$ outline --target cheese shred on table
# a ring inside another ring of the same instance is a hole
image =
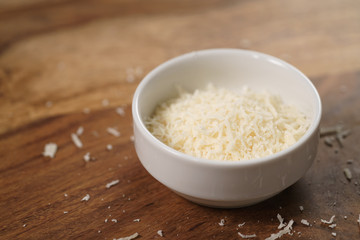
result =
[[[297,142],[304,134],[308,128],[309,124],[308,118],[293,106],[287,105],[278,97],[267,92],[256,93],[245,87],[238,93],[222,88],[217,88],[210,84],[203,90],[197,90],[193,93],[188,93],[180,89],[179,97],[167,101],[161,104],[155,109],[154,113],[146,122],[147,127],[154,136],[167,145],[181,152],[197,157],[215,160],[237,161],[258,158],[270,155],[283,150]]]

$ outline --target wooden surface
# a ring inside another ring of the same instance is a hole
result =
[[[263,239],[278,231],[278,212],[287,222],[291,219],[295,220],[293,236],[285,235],[280,239],[360,239],[360,229],[357,222],[360,212],[360,3],[356,0],[311,0],[229,1],[214,0],[206,1],[175,0],[171,1],[109,0],[74,1],[60,0],[49,1],[1,0],[0,5],[0,239],[112,239],[139,233],[138,239],[162,239],[156,232],[163,229],[164,239],[242,239],[237,233],[258,235],[256,239]],[[341,123],[352,132],[341,149],[336,143],[331,149],[321,142],[316,160],[306,176],[291,187],[273,198],[251,207],[236,209],[215,209],[199,206],[181,198],[152,178],[139,163],[132,141],[131,97],[142,76],[165,60],[190,51],[216,47],[243,48],[264,52],[286,60],[300,69],[313,81],[321,96],[323,104],[322,126],[332,126]],[[55,142],[59,148],[54,159],[42,156],[45,144]],[[84,145],[82,149],[75,147],[70,137],[82,125],[85,131],[80,137]],[[328,220],[336,214],[334,230],[320,223],[320,219]],[[107,127],[117,127],[122,135],[117,138],[106,132]],[[131,69],[140,69],[133,82],[128,81]],[[353,174],[351,181],[347,181],[343,173],[346,166]],[[86,163],[82,157],[88,152],[97,160]],[[121,181],[108,190],[104,185],[116,179]],[[117,115],[115,108],[124,106],[125,116]],[[301,219],[307,219],[313,226],[308,227],[301,224]],[[89,201],[80,201],[87,194],[91,195]],[[112,144],[112,151],[106,150],[106,144]],[[218,224],[222,218],[226,221],[224,227]],[[84,114],[84,108],[90,108],[90,113]],[[304,211],[300,213],[299,206],[304,206]],[[346,162],[353,158],[352,165]],[[245,221],[244,227],[237,226]]]

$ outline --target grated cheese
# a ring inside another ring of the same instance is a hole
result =
[[[325,224],[332,224],[335,217],[335,215],[333,215],[330,219],[329,221],[328,221],[321,219],[321,222]]]
[[[71,138],[74,143],[76,146],[76,147],[81,148],[82,148],[83,145],[77,134],[71,133]]]
[[[53,143],[49,143],[47,144],[46,144],[44,149],[43,156],[47,157],[54,158],[57,150],[57,144]]]
[[[343,171],[345,176],[348,181],[351,181],[352,177],[352,174],[349,168],[344,168]]]
[[[239,231],[238,234],[241,238],[245,239],[254,238],[256,237],[256,234],[247,235],[241,234]]]
[[[219,226],[224,226],[225,224],[225,220],[223,219],[221,219],[219,223],[218,222]]]
[[[110,144],[109,143],[106,147],[106,148],[108,151],[112,150],[113,146]]]
[[[201,158],[233,161],[251,159],[267,156],[283,150],[297,142],[304,134],[309,126],[309,122],[305,115],[299,112],[295,107],[284,104],[281,99],[266,92],[256,93],[247,88],[242,89],[241,93],[236,93],[223,88],[216,88],[210,84],[203,90],[197,90],[192,94],[181,90],[178,98],[171,99],[159,105],[152,116],[146,120],[146,126],[154,136],[167,145],[181,152]]]
[[[84,130],[85,129],[81,126],[77,129],[76,133],[78,136],[82,135]]]
[[[307,220],[303,219],[302,218],[301,223],[306,226],[310,226],[310,224]]]
[[[88,201],[90,199],[90,195],[88,194],[86,194],[82,199],[81,201]]]
[[[103,99],[102,101],[102,105],[105,107],[109,105],[109,100],[107,99]]]
[[[284,223],[284,218],[282,218],[280,214],[277,214],[277,217],[280,223],[279,224],[278,229],[281,229],[287,225]]]
[[[119,107],[117,108],[116,109],[116,113],[121,116],[125,116],[125,111],[123,107]]]
[[[91,110],[89,109],[91,108],[84,108],[83,111],[84,114],[89,114]]]
[[[279,233],[271,234],[272,235],[264,240],[275,240],[281,238],[283,235],[288,234],[292,235],[291,230],[292,230],[292,226],[294,222],[292,219],[291,219],[286,227],[278,232]]]
[[[304,207],[303,206],[299,206],[300,211],[303,212],[304,211]]]
[[[83,157],[83,158],[85,162],[89,162],[91,159],[90,152],[87,152]]]
[[[157,233],[159,236],[163,237],[164,235],[163,236],[163,231],[162,230],[158,230]]]
[[[111,182],[106,184],[106,188],[108,189],[115,185],[119,183],[119,180],[113,180],[115,181],[111,181]]]
[[[246,223],[247,222],[242,222],[244,223],[238,224],[238,227],[241,227],[245,225]]]
[[[125,237],[117,238],[118,239],[114,238],[113,240],[131,240],[137,238],[139,235],[137,232],[129,236]]]
[[[116,137],[119,137],[121,135],[119,131],[117,129],[110,127],[108,127],[107,130],[108,133]]]
[[[336,226],[336,224],[332,224],[327,227],[334,229],[333,228],[337,227]]]

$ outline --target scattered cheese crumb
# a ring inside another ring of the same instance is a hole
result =
[[[360,215],[359,213],[359,217],[357,221],[359,224],[360,226]]]
[[[113,149],[113,146],[110,144],[109,143],[106,147],[107,150],[109,151]]]
[[[137,233],[135,233],[130,236],[118,238],[117,239],[115,238],[112,240],[131,240],[136,238],[140,235]]]
[[[81,126],[77,129],[76,133],[78,136],[82,135],[84,130],[85,129]]]
[[[163,231],[162,230],[158,230],[157,233],[159,236],[163,237],[164,235],[163,236]]]
[[[77,135],[73,133],[71,133],[71,138],[74,143],[76,146],[76,147],[81,148],[83,147],[83,145],[81,141],[78,136],[79,135]]]
[[[117,223],[117,219],[113,219],[110,221]]]
[[[347,220],[347,216],[344,216],[344,219]]]
[[[52,101],[47,101],[45,104],[46,107],[48,108],[52,107],[53,104]]]
[[[303,225],[310,226],[310,224],[307,220],[303,219],[302,218],[301,222]]]
[[[54,158],[57,150],[57,144],[53,143],[49,143],[47,144],[46,144],[44,149],[43,156],[47,157]]]
[[[27,225],[28,224],[23,224],[23,227],[26,227]]]
[[[303,206],[299,206],[300,211],[303,212],[304,211],[304,207]]]
[[[242,222],[244,223],[238,224],[238,227],[241,227],[245,225],[246,223],[247,222]]]
[[[108,221],[107,217],[104,221],[106,224]]]
[[[219,223],[218,222],[219,226],[224,226],[225,224],[225,220],[223,219],[221,219]]]
[[[66,193],[63,195],[66,197],[68,197],[68,194]]]
[[[88,201],[90,199],[90,195],[88,194],[86,194],[82,199],[81,201]]]
[[[83,158],[85,162],[89,162],[91,160],[90,153],[91,152],[87,152],[83,157]]]
[[[336,233],[334,232],[330,234],[333,236],[336,237]]]
[[[291,234],[292,226],[294,222],[292,219],[291,219],[286,227],[278,232],[279,233],[271,234],[272,235],[264,240],[275,240],[281,237],[286,234]]]
[[[140,219],[135,219],[132,221],[136,222],[140,222]]]
[[[197,157],[216,160],[235,161],[258,158],[270,155],[283,150],[297,142],[308,129],[309,121],[306,116],[298,111],[295,107],[284,104],[280,97],[273,96],[268,93],[256,93],[245,87],[240,94],[221,88],[210,85],[204,90],[197,90],[192,94],[182,91],[178,98],[172,99],[161,104],[156,108],[152,116],[146,120],[146,126],[154,136],[167,145],[181,152]]]
[[[90,112],[90,108],[84,108],[83,111],[84,114],[89,114]]]
[[[110,127],[108,127],[107,130],[108,133],[116,137],[119,137],[121,135],[119,131],[117,129]]]
[[[284,223],[284,220],[279,213],[278,215],[277,213],[277,217],[280,223],[278,227],[278,229],[281,229],[287,225]]]
[[[69,212],[67,211],[62,212],[65,214],[66,214]]]
[[[343,171],[345,176],[348,181],[351,181],[352,177],[352,174],[349,168],[344,168]]]
[[[325,224],[332,224],[335,217],[335,215],[333,215],[330,219],[329,221],[328,221],[321,219],[321,222]]]
[[[245,239],[254,238],[256,237],[256,234],[248,235],[241,234],[239,231],[238,234],[241,238]]]
[[[106,184],[106,188],[108,189],[113,186],[119,183],[119,180],[115,180],[111,181],[111,182]]]
[[[332,224],[327,227],[334,229],[333,228],[337,227],[336,226],[336,224]]]
[[[102,105],[105,107],[109,105],[109,100],[107,99],[103,99],[102,101]]]
[[[125,116],[125,112],[123,107],[119,107],[117,108],[116,109],[116,113],[121,116]]]

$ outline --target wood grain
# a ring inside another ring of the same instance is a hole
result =
[[[288,1],[282,0],[258,1],[167,1],[163,0],[147,1],[82,0],[76,1],[55,0],[17,1],[4,0],[0,4],[0,239],[112,239],[139,233],[138,239],[162,239],[156,232],[163,229],[165,239],[241,239],[237,233],[258,235],[255,239],[263,239],[278,231],[277,212],[287,220],[294,219],[294,236],[285,235],[280,239],[332,239],[332,232],[337,234],[336,239],[360,239],[360,228],[356,221],[360,213],[360,73],[360,2],[355,0],[335,1]],[[243,48],[264,52],[282,58],[299,68],[313,81],[321,96],[323,104],[322,126],[332,126],[341,123],[352,132],[341,149],[337,144],[332,149],[321,142],[316,160],[304,178],[275,197],[251,207],[236,209],[216,209],[199,206],[181,198],[152,178],[140,164],[131,141],[132,131],[131,106],[132,95],[142,77],[165,60],[190,51],[218,47]],[[84,134],[79,137],[85,146],[79,150],[72,142],[70,136],[80,126],[84,126]],[[54,141],[59,147],[54,159],[43,157],[44,145]],[[336,228],[332,229],[320,224],[320,219],[328,219],[335,214]],[[117,127],[122,135],[117,138],[105,132],[107,127]],[[129,69],[143,69],[131,83],[128,78]],[[351,170],[353,178],[349,183],[343,175],[345,166]],[[86,163],[82,157],[88,152],[97,160]],[[125,108],[125,116],[118,115],[115,110],[119,105]],[[120,183],[108,189],[104,185],[116,179]],[[308,227],[301,224],[301,219],[307,219],[313,226]],[[91,195],[89,201],[80,201],[87,194]],[[106,149],[107,143],[113,145],[111,152]],[[109,106],[101,104],[104,99],[109,100]],[[218,224],[222,218],[226,221],[223,227]],[[84,108],[91,109],[89,114],[83,113]],[[298,206],[302,206],[306,209],[302,213]],[[244,227],[237,226],[245,221]]]

